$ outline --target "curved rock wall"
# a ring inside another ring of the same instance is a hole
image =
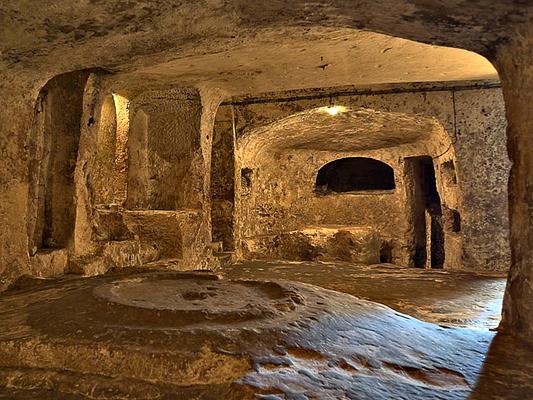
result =
[[[395,143],[384,144],[394,124],[380,131],[384,138],[383,148],[372,153],[356,153],[388,158],[396,166],[399,192],[403,190],[403,173],[397,164],[398,157],[429,154],[438,158],[434,161],[441,198],[446,209],[459,211],[461,230],[460,235],[449,235],[446,245],[449,256],[447,266],[453,268],[470,268],[482,270],[507,270],[510,262],[507,203],[507,178],[510,165],[505,149],[505,123],[503,97],[499,88],[458,88],[449,91],[445,85],[431,87],[420,85],[388,86],[369,94],[333,96],[336,104],[348,107],[367,107],[380,112],[397,112],[420,117],[433,118],[441,124],[449,139],[430,139],[430,127],[420,126],[421,138],[428,140],[423,150],[407,152],[389,148]],[[314,223],[322,220],[332,223],[365,224],[376,220],[387,238],[411,237],[409,222],[404,222],[405,212],[389,202],[390,197],[380,198],[380,206],[364,204],[363,198],[337,197],[332,203],[324,204],[325,199],[316,199],[312,191],[315,170],[332,159],[348,156],[346,152],[327,156],[324,151],[300,150],[284,156],[282,150],[269,153],[270,164],[257,179],[263,182],[255,196],[265,197],[265,204],[256,204],[246,195],[235,198],[235,213],[230,205],[223,220],[232,220],[238,228],[234,239],[295,228],[294,219]],[[316,96],[316,99],[286,100],[279,94],[258,102],[253,99],[235,100],[234,110],[237,136],[240,143],[245,143],[250,132],[260,129],[267,131],[270,125],[298,112],[326,105],[330,101],[327,93],[302,92],[291,95]],[[215,129],[220,136],[233,137],[229,105],[221,107]],[[258,168],[239,156],[236,161],[238,175],[242,168]],[[397,255],[394,260],[406,265],[409,257]],[[403,239],[398,247],[406,250],[408,239]],[[232,176],[220,185],[233,185]],[[300,127],[295,125],[290,132],[296,132]],[[237,187],[241,184],[239,176],[236,180]],[[243,201],[241,212],[239,202],[242,197]],[[231,154],[231,147],[225,150]],[[280,210],[273,212],[272,207]]]

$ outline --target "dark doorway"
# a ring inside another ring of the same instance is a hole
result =
[[[435,173],[432,158],[428,156],[421,157],[415,157],[406,159],[407,169],[412,175],[412,199],[413,219],[415,239],[415,250],[413,256],[413,263],[415,267],[420,267],[443,268],[445,258],[444,243],[444,236],[441,201],[437,188]]]

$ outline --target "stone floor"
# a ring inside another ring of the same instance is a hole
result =
[[[533,390],[533,348],[511,337],[481,329],[443,327],[417,319],[376,303],[304,283],[281,280],[259,281],[260,272],[271,278],[290,266],[253,264],[230,267],[225,277],[208,274],[125,270],[91,278],[69,276],[55,280],[22,280],[13,289],[0,295],[0,399],[259,399],[270,400],[355,399],[529,399]],[[448,292],[459,281],[471,288],[475,279],[445,279]],[[400,289],[399,280],[389,279],[388,289],[408,293],[410,284]],[[257,270],[245,280],[229,279],[233,275],[246,275],[246,267]],[[382,265],[383,273],[402,274]],[[430,276],[444,276],[430,272],[426,286],[431,287]],[[476,321],[480,318],[460,317],[462,321]],[[315,279],[322,275],[315,269]]]
[[[501,309],[507,276],[503,274],[484,275],[466,272],[450,271],[439,269],[428,270],[411,268],[403,268],[389,264],[366,266],[356,266],[346,263],[300,262],[276,262],[252,261],[227,266],[223,272],[228,278],[253,279],[283,279],[303,282],[346,293],[368,300],[384,304],[398,311],[425,321],[447,326],[486,329],[493,329],[497,327],[501,316]]]

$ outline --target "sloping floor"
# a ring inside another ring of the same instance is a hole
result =
[[[90,278],[68,277],[56,280],[22,281],[16,287],[0,296],[0,398],[11,399],[268,399],[529,399],[533,391],[533,349],[516,339],[482,329],[449,328],[421,321],[379,304],[304,283],[281,280],[262,280],[248,276],[244,280],[205,274],[128,270]],[[234,266],[228,274],[236,273],[243,266]]]
[[[251,261],[230,265],[224,268],[224,275],[229,278],[250,279],[282,279],[302,282],[349,294],[364,299],[387,305],[395,310],[428,322],[447,326],[486,329],[496,329],[501,318],[501,310],[506,281],[506,275],[502,273],[484,274],[462,271],[450,271],[439,269],[428,270],[413,268],[404,268],[389,264],[365,266],[339,262],[333,263],[317,262]]]

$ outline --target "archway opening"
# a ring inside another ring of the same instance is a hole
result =
[[[351,192],[382,191],[395,190],[394,169],[383,162],[371,158],[359,157],[349,157],[333,161],[321,167],[317,174],[316,180],[315,191],[320,194]]]
[[[96,152],[93,176],[94,204],[99,207],[107,207],[114,204],[121,205],[125,202],[126,194],[127,163],[128,157],[127,147],[129,128],[128,101],[124,97],[114,94],[109,94],[104,98],[100,111],[96,141]]]

